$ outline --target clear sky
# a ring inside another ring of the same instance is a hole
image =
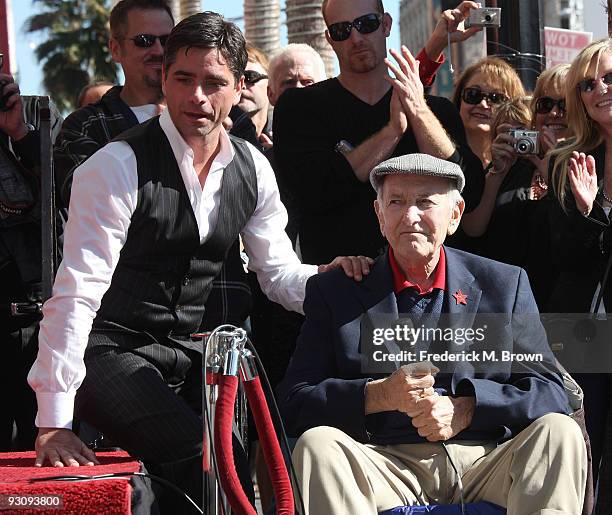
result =
[[[43,94],[41,67],[38,63],[34,54],[34,48],[42,41],[31,35],[26,34],[23,30],[24,21],[31,15],[36,12],[31,0],[12,0],[13,19],[15,36],[17,45],[16,50],[18,73],[18,79],[20,83],[20,88],[23,94]],[[203,9],[217,12],[229,18],[242,16],[244,0],[203,0]],[[399,46],[399,0],[385,0],[385,7],[394,19],[393,27],[388,46],[396,48]],[[282,44],[286,44],[286,29],[284,25],[281,33],[282,39]],[[284,0],[281,0],[281,6],[284,6]],[[243,26],[240,21],[239,26]],[[281,15],[284,20],[284,14]]]

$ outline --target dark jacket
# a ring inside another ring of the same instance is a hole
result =
[[[356,282],[339,271],[314,276],[308,281],[304,306],[306,316],[293,358],[277,393],[282,413],[290,433],[296,436],[313,427],[324,425],[336,427],[358,441],[382,444],[423,442],[407,415],[396,411],[365,415],[365,386],[367,381],[384,377],[389,374],[370,375],[362,372],[362,314],[373,316],[387,314],[397,319],[398,308],[388,259],[386,255],[379,258],[368,276],[361,282]],[[511,327],[495,345],[498,353],[503,350],[519,353],[541,352],[545,358],[542,363],[518,371],[508,363],[498,363],[494,371],[482,366],[477,375],[471,364],[458,364],[446,380],[438,375],[435,379],[446,383],[446,395],[475,395],[476,408],[470,427],[458,434],[454,439],[500,441],[514,436],[536,419],[550,412],[569,413],[568,400],[548,346],[544,330],[537,317],[537,308],[524,270],[446,247],[446,284],[444,310],[463,319],[462,325],[478,314],[532,314],[530,327]],[[467,296],[467,305],[459,304],[452,295],[460,290]],[[468,348],[476,350],[478,345],[474,343]]]
[[[548,311],[566,313],[588,313],[599,283],[602,279],[611,254],[612,240],[612,226],[602,206],[603,202],[601,191],[603,187],[605,164],[605,143],[590,152],[595,159],[599,190],[590,215],[586,218],[578,211],[568,182],[566,190],[567,205],[564,210],[560,205],[554,190],[549,193],[553,206],[550,223],[551,231],[553,265],[559,269],[559,276],[548,303]],[[603,302],[609,313],[612,302],[612,281],[608,279],[604,292]],[[549,170],[553,170],[554,162],[552,158]]]
[[[138,124],[138,120],[127,104],[120,97],[122,86],[114,86],[96,103],[88,105],[76,110],[66,118],[54,146],[54,166],[57,188],[63,207],[68,208],[73,174],[76,168],[97,151],[122,132]]]

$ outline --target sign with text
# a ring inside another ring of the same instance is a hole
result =
[[[544,41],[546,61],[546,68],[550,68],[559,64],[570,64],[580,51],[591,42],[593,36],[592,32],[585,32],[549,27],[544,27]]]

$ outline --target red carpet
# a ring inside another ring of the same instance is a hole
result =
[[[63,475],[93,475],[140,471],[142,465],[124,452],[116,452],[96,453],[101,465],[90,467],[66,467],[62,468],[42,467],[34,467],[35,453],[0,453],[0,514],[22,515],[32,513],[37,515],[50,514],[131,514],[131,488],[129,478],[112,478],[93,481],[67,482],[49,481],[30,483],[29,479]],[[61,496],[62,509],[35,508],[6,509],[11,500],[5,496],[13,496],[18,495],[26,498],[12,499],[13,507],[15,502],[23,504],[50,502],[51,498],[39,499],[38,496]],[[33,495],[37,497],[27,498]]]

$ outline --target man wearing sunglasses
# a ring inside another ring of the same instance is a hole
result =
[[[367,183],[368,172],[375,166],[390,156],[419,152],[459,163],[468,179],[465,199],[470,210],[479,194],[473,196],[473,187],[483,182],[478,178],[481,166],[466,144],[462,123],[454,107],[445,99],[425,95],[419,76],[418,64],[405,47],[402,52],[390,51],[397,64],[387,61],[386,38],[390,35],[392,20],[379,0],[327,0],[322,3],[323,15],[327,26],[326,37],[338,58],[340,71],[339,76],[302,89],[287,91],[277,102],[274,119],[275,155],[279,172],[296,198],[303,214],[300,227],[300,243],[304,262],[314,263],[339,251],[370,256],[377,256],[384,243],[371,208],[374,197]]]
[[[247,42],[248,63],[244,73],[244,85],[240,101],[237,106],[242,112],[234,110],[234,114],[232,131],[240,130],[244,117],[250,120],[255,128],[255,136],[260,149],[266,149],[272,147],[272,140],[266,130],[268,119],[269,100],[267,96],[268,78],[268,58],[263,51]]]
[[[123,131],[160,113],[163,97],[161,82],[161,70],[163,55],[163,45],[174,24],[171,10],[165,0],[120,0],[111,11],[109,47],[113,60],[121,66],[125,79],[124,86],[116,86],[106,93],[98,103],[84,107],[72,113],[65,121],[54,148],[54,162],[56,178],[61,197],[61,204],[68,208],[73,172],[83,161]]]

